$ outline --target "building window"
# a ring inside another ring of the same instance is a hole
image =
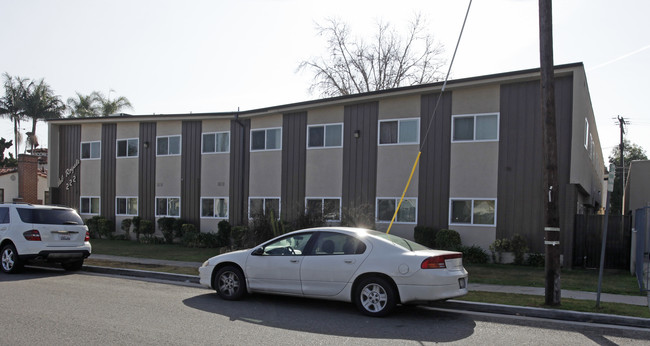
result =
[[[230,139],[229,132],[219,132],[215,133],[204,133],[202,136],[202,153],[228,153],[229,149]]]
[[[156,197],[156,217],[180,217],[180,197]]]
[[[80,202],[80,214],[98,215],[100,212],[100,198],[98,197],[81,197]]]
[[[91,142],[82,142],[81,145],[81,158],[82,160],[87,159],[100,159],[101,157],[101,142],[99,141],[95,141]]]
[[[326,125],[314,125],[308,126],[308,139],[307,137],[308,148],[331,148],[342,147],[342,132],[343,124],[330,124]]]
[[[588,149],[589,143],[589,125],[588,120],[589,119],[585,118],[585,122],[584,139],[584,143],[585,149]]]
[[[138,157],[138,148],[139,140],[136,138],[132,139],[117,140],[117,158],[124,157]]]
[[[252,218],[258,215],[268,215],[272,212],[275,218],[279,218],[280,212],[280,198],[258,197],[250,197],[249,200],[249,218]]]
[[[116,197],[116,215],[127,216],[138,216],[138,197]]]
[[[465,225],[473,225],[496,226],[496,199],[450,199],[450,224]]]
[[[316,198],[310,197],[306,199],[306,210],[310,215],[314,215],[325,220],[330,221],[341,221],[341,198]]]
[[[281,128],[270,128],[268,129],[251,130],[251,151],[277,150],[281,150],[281,139],[282,134],[281,132]]]
[[[378,222],[390,222],[394,216],[396,208],[399,204],[400,198],[377,198],[376,209],[376,218]],[[417,198],[404,198],[401,205],[398,213],[395,222],[400,223],[416,223],[417,207]]]
[[[4,192],[4,188],[0,188],[0,203],[5,203]]]
[[[499,113],[493,113],[491,114],[461,115],[452,116],[452,142],[478,141],[493,141],[498,140],[499,120]]]
[[[207,198],[201,198],[201,218],[228,218],[228,198],[224,197],[211,197]]]
[[[175,136],[165,136],[157,137],[157,156],[163,156],[180,155],[181,151],[181,138],[180,134]]]
[[[413,118],[408,119],[386,120],[379,121],[379,145],[402,144],[417,144],[419,141],[419,119]]]

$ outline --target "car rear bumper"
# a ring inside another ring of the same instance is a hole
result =
[[[457,283],[436,286],[428,285],[400,285],[398,286],[401,302],[405,304],[412,303],[427,302],[450,299],[462,296],[468,294],[467,283],[467,277],[461,277]]]
[[[37,260],[57,262],[59,261],[80,260],[84,259],[90,256],[90,250],[45,250],[41,251],[37,254],[21,255],[19,256],[21,260]]]

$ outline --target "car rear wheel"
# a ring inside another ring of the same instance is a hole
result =
[[[227,300],[239,300],[246,294],[246,285],[245,278],[241,270],[234,266],[225,266],[219,270],[215,276],[213,286],[221,298]]]
[[[80,271],[83,265],[84,261],[82,258],[82,260],[66,262],[61,263],[62,266],[64,270],[69,271]]]
[[[396,297],[392,284],[385,279],[380,277],[369,277],[362,280],[356,287],[355,302],[359,310],[366,315],[376,317],[382,317],[388,315],[394,308],[396,304]]]
[[[15,248],[12,244],[7,244],[2,248],[1,253],[1,263],[0,268],[3,272],[13,274],[11,273],[16,273],[21,271],[23,267],[23,263],[19,260],[18,254]]]

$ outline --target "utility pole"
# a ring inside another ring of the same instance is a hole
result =
[[[560,249],[559,192],[557,158],[557,137],[554,86],[554,73],[552,27],[552,0],[539,0],[540,45],[541,97],[541,114],[543,118],[543,143],[545,200],[545,304],[553,306],[560,305],[561,296],[560,275]]]
[[[620,145],[619,149],[620,153],[621,180],[622,184],[621,195],[621,215],[625,215],[624,206],[625,179],[625,172],[624,149],[624,138],[625,128],[626,122],[624,117],[616,116],[619,122],[620,132]]]

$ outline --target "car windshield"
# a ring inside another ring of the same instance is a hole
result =
[[[422,245],[418,243],[393,235],[376,231],[368,231],[368,233],[374,236],[382,238],[387,240],[397,245],[405,248],[408,250],[412,251],[425,250],[429,250],[429,248]]]
[[[43,209],[21,208],[17,208],[18,213],[22,221],[26,223],[39,224],[64,225],[83,225],[83,221],[80,217],[74,210],[66,209]]]

